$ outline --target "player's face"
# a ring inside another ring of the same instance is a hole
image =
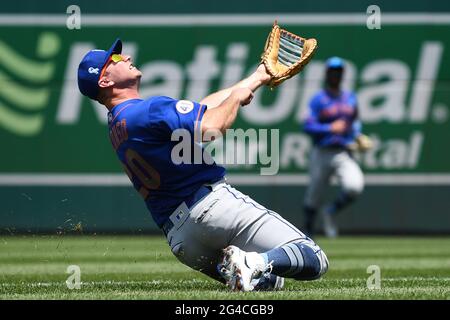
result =
[[[327,69],[326,76],[326,80],[327,86],[331,87],[332,88],[339,88],[342,79],[343,73],[343,69],[337,68],[336,69],[330,68],[331,69]]]
[[[105,75],[109,80],[114,82],[114,86],[120,88],[127,87],[131,84],[137,83],[142,75],[141,71],[134,66],[131,59],[130,55],[117,55],[121,57],[120,61],[117,61],[120,58],[116,55],[114,60],[110,60],[105,67],[104,77]],[[113,61],[115,60],[118,62]]]

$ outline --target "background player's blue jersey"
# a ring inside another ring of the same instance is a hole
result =
[[[225,169],[215,164],[207,164],[201,159],[197,165],[193,162],[177,164],[172,161],[171,153],[173,148],[180,141],[171,141],[172,132],[177,129],[183,129],[190,133],[193,156],[193,149],[201,147],[194,142],[194,135],[200,133],[200,123],[207,107],[194,102],[183,100],[179,101],[168,97],[157,96],[145,100],[137,99],[128,100],[112,108],[108,115],[109,133],[112,144],[127,174],[135,187],[143,197],[156,223],[161,227],[171,213],[184,201],[194,194],[204,183],[212,183],[222,179],[225,173]]]
[[[304,130],[313,137],[313,144],[324,147],[344,147],[353,142],[356,137],[361,133],[362,126],[361,122],[357,119],[358,113],[356,96],[351,92],[342,90],[340,95],[336,97],[332,95],[326,90],[321,90],[311,99],[309,107],[310,111],[309,115],[304,124]],[[344,134],[336,134],[331,132],[331,122],[340,119],[347,121],[348,129]]]

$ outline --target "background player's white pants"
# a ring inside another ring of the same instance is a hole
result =
[[[222,255],[222,250],[229,245],[234,245],[246,251],[264,252],[291,242],[302,240],[310,241],[311,247],[321,249],[294,226],[282,218],[279,214],[267,209],[249,197],[243,194],[226,183],[220,183],[213,186],[213,191],[195,205],[189,210],[184,203],[170,216],[175,225],[167,235],[167,239],[173,253],[181,262],[218,280],[223,281],[217,272],[216,267]],[[182,217],[178,219],[173,217],[177,215]]]
[[[312,152],[310,160],[309,171],[310,181],[306,191],[304,204],[311,208],[317,209],[321,204],[322,198],[328,186],[332,176],[336,175],[339,184],[343,192],[350,196],[357,196],[363,191],[364,185],[364,179],[363,174],[358,164],[350,155],[346,150],[330,149],[315,147]]]

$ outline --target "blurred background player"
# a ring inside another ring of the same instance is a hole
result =
[[[364,185],[363,174],[358,164],[353,158],[350,150],[355,143],[355,139],[361,135],[361,123],[358,119],[357,99],[353,92],[340,89],[345,67],[343,60],[338,57],[331,57],[326,62],[326,71],[325,88],[314,95],[309,104],[309,115],[304,124],[304,131],[312,136],[314,147],[310,156],[309,169],[310,182],[306,191],[304,200],[305,230],[311,237],[314,232],[314,226],[318,211],[323,218],[324,233],[328,237],[337,237],[338,231],[335,219],[335,215],[354,201],[363,190]],[[322,199],[333,175],[337,177],[341,190],[336,199],[331,203],[321,208]]]

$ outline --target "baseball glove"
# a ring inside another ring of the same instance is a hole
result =
[[[273,88],[281,84],[281,83],[297,74],[306,66],[311,59],[317,48],[317,40],[312,38],[308,39],[298,36],[279,27],[276,20],[267,39],[264,50],[261,56],[261,63],[264,63],[267,71],[272,77],[270,81],[267,85]]]
[[[349,145],[348,148],[353,151],[365,152],[373,148],[373,142],[367,135],[361,134],[355,139],[355,142]]]

